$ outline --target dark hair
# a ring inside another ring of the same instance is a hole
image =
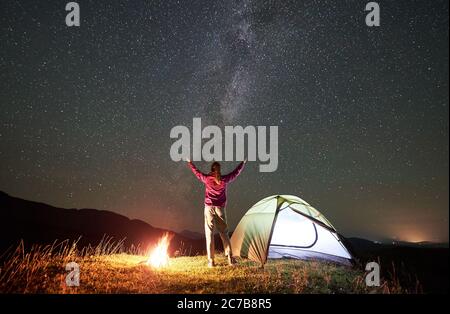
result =
[[[221,168],[220,163],[216,162],[212,162],[214,163],[211,166],[211,173],[214,174],[215,180],[217,184],[219,184],[221,180]]]

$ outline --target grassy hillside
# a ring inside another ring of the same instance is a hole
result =
[[[282,260],[271,260],[263,270],[256,263],[241,260],[237,266],[232,267],[226,266],[225,258],[219,255],[217,259],[218,267],[212,269],[206,268],[206,256],[171,258],[169,266],[163,269],[153,269],[145,264],[146,255],[132,250],[126,253],[122,251],[120,244],[105,242],[96,247],[89,248],[79,251],[75,245],[65,242],[52,246],[36,246],[29,252],[24,252],[21,246],[15,251],[3,257],[0,273],[0,293],[7,293],[400,293],[405,292],[394,282],[382,281],[381,287],[375,289],[365,287],[364,274],[361,270],[314,261]],[[80,265],[80,287],[66,287],[65,278],[68,273],[65,269],[65,264],[74,261]]]

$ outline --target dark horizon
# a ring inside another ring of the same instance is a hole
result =
[[[279,126],[279,162],[277,172],[259,173],[258,162],[249,162],[241,175],[229,188],[227,214],[231,231],[253,204],[270,195],[289,194],[298,196],[322,212],[343,235],[372,239],[395,239],[399,241],[449,243],[448,60],[448,1],[381,1],[381,26],[369,28],[365,23],[365,1],[185,1],[137,1],[113,3],[89,0],[81,3],[81,27],[65,26],[65,3],[5,0],[0,3],[1,48],[0,55],[0,101],[2,120],[0,127],[0,190],[17,197],[65,208],[93,208],[111,211],[174,231],[188,230],[199,232],[203,230],[203,188],[184,163],[171,161],[169,153],[173,140],[169,136],[171,128],[179,124],[191,128],[193,117],[201,117],[205,125]],[[224,174],[237,166],[237,162],[221,162]],[[207,173],[211,163],[197,162],[197,166]]]
[[[194,240],[198,239],[196,235],[204,237],[204,231],[195,231],[187,229],[179,230],[173,230],[169,228],[161,228],[160,226],[138,219],[134,219],[123,214],[110,211],[106,209],[102,210],[93,208],[61,208],[53,205],[26,199],[22,199],[4,192],[5,191],[0,191],[0,194],[4,194],[10,197],[15,198],[22,200],[45,205],[48,206],[63,210],[71,209],[80,210],[96,210],[102,212],[110,212],[127,218],[131,220],[137,220],[145,223],[154,228],[159,229],[166,230],[170,232],[174,232],[178,234]],[[346,239],[357,239],[370,241],[375,243],[388,244],[392,244],[396,243],[403,244],[412,244],[416,245],[427,244],[434,245],[432,244],[447,246],[449,245],[449,242],[437,242],[429,241],[411,242],[398,240],[390,238],[379,238],[375,239],[371,238],[365,238],[357,236],[338,234],[341,236],[345,236]],[[233,234],[234,230],[233,229],[228,232]],[[147,240],[151,240],[150,238]]]

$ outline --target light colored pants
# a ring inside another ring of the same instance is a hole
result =
[[[217,227],[223,244],[224,250],[225,255],[231,255],[231,251],[230,240],[228,235],[228,231],[226,219],[226,215],[225,208],[216,206],[211,206],[205,205],[204,213],[205,221],[205,231],[206,243],[207,249],[208,261],[212,262],[214,259],[214,228]]]

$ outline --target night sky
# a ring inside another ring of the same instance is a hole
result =
[[[276,125],[279,129],[279,166],[275,173],[259,173],[258,162],[250,162],[228,191],[228,219],[232,230],[249,207],[264,197],[275,194],[291,194],[299,196],[321,211],[343,235],[380,239],[394,239],[410,241],[448,241],[449,189],[448,109],[449,103],[448,0],[381,1],[381,27],[368,28],[365,23],[365,1],[250,1],[171,1],[167,0],[99,1],[80,0],[82,26],[68,28],[65,23],[67,1],[2,0],[0,4],[0,99],[1,113],[0,136],[0,189],[14,196],[64,207],[108,209],[171,230],[203,231],[203,188],[183,162],[172,162],[169,152],[174,140],[169,137],[171,128],[178,125],[192,126],[193,117],[201,117],[204,125]],[[233,169],[238,162],[225,162],[222,167],[225,172]],[[210,164],[199,162],[197,166],[206,172]]]

